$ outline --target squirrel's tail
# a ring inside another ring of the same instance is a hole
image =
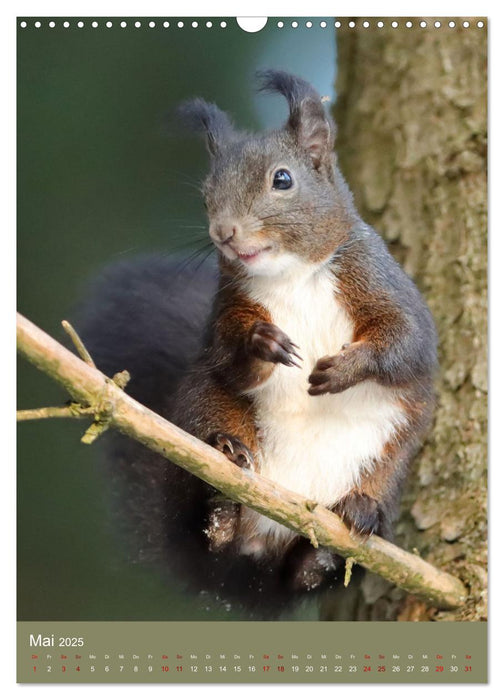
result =
[[[110,265],[92,280],[83,295],[83,300],[71,315],[71,320],[98,368],[111,378],[117,371],[128,370],[131,378],[125,390],[130,396],[169,419],[178,384],[200,351],[218,279],[216,263],[209,261],[202,264],[164,255],[148,255]],[[119,560],[125,555],[131,564],[139,563],[158,569],[174,584],[173,575],[180,571],[181,578],[192,568],[201,574],[200,556],[203,516],[197,517],[208,495],[200,493],[207,485],[137,442],[115,431],[108,431],[101,440],[100,468],[107,473],[108,487],[106,496],[108,511],[113,519],[112,530],[118,534]]]
[[[126,392],[156,412],[166,414],[177,383],[200,350],[217,283],[217,267],[214,261],[191,262],[179,257],[152,254],[110,265],[94,280],[85,297],[85,301],[76,312],[76,327],[98,368],[109,377],[126,368],[132,377]]]

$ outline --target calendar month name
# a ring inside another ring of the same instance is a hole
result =
[[[29,647],[80,647],[84,646],[84,637],[55,637],[55,635],[44,636],[41,634],[36,635],[31,633],[29,636]]]

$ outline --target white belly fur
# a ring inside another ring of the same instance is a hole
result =
[[[324,356],[337,354],[344,343],[352,342],[353,323],[335,296],[336,280],[332,272],[326,269],[316,272],[305,266],[291,275],[283,277],[281,285],[278,278],[254,278],[249,281],[248,293],[271,313],[272,320],[300,349],[302,369],[277,365],[268,381],[253,392],[257,426],[261,435],[261,452],[259,459],[261,473],[285,487],[327,506],[333,505],[358,483],[362,473],[370,469],[397,427],[405,422],[406,418],[399,404],[397,390],[382,386],[373,381],[365,381],[339,394],[312,397],[308,393],[308,378],[317,360]],[[255,526],[257,534],[288,535],[287,529],[264,516],[258,516]]]

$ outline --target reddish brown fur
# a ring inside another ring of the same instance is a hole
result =
[[[372,346],[374,350],[378,351],[390,344],[391,340],[401,334],[403,327],[403,312],[382,288],[379,294],[371,288],[368,282],[366,270],[349,256],[345,261],[345,268],[337,270],[338,289],[337,300],[342,303],[354,324],[354,342],[363,341]]]
[[[248,352],[247,341],[254,324],[260,321],[271,323],[271,317],[267,310],[230,286],[222,293],[221,310],[216,320],[215,329],[215,351],[213,366],[214,371],[220,375],[228,386],[232,386],[237,393],[242,393],[247,390],[258,386],[269,378],[274,368],[274,364],[261,360]]]
[[[397,429],[393,437],[384,445],[380,459],[376,460],[370,469],[362,474],[359,484],[339,503],[334,507],[334,511],[346,519],[345,508],[349,502],[358,502],[367,497],[377,504],[376,519],[373,530],[387,538],[392,538],[392,523],[396,515],[400,490],[406,475],[408,466],[418,450],[429,427],[434,405],[433,396],[418,383],[409,390],[407,397],[398,400],[407,419],[407,423]],[[353,522],[347,520],[348,525],[352,528]]]

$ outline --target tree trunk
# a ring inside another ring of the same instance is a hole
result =
[[[355,606],[358,619],[445,620],[481,620],[486,618],[487,550],[486,495],[486,396],[487,392],[486,251],[486,28],[478,28],[473,18],[466,29],[459,18],[454,29],[444,20],[438,29],[430,19],[422,30],[417,17],[409,29],[401,19],[399,28],[358,28],[338,30],[338,71],[336,115],[340,164],[363,218],[384,236],[392,251],[423,291],[436,321],[439,337],[438,409],[432,432],[412,469],[405,491],[402,514],[397,527],[397,543],[410,550],[415,548],[431,562],[460,577],[468,585],[471,594],[467,606],[455,612],[441,613],[365,575]],[[327,618],[338,618],[342,614],[327,600],[321,614]]]

